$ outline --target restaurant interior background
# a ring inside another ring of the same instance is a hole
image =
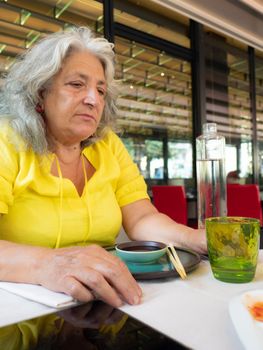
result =
[[[89,25],[100,35],[104,36],[115,43],[116,59],[116,78],[122,80],[123,84],[118,102],[119,112],[118,125],[122,130],[121,137],[145,178],[150,192],[152,184],[184,185],[189,201],[195,201],[196,193],[195,150],[195,138],[200,135],[203,122],[217,122],[219,133],[226,137],[226,173],[233,172],[238,175],[239,183],[258,183],[263,192],[263,2],[259,0],[184,1],[178,0],[107,0],[103,1],[89,0],[0,0],[0,74],[7,72],[14,62],[17,56],[47,34],[75,25]]]

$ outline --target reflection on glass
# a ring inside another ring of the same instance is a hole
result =
[[[115,46],[117,57],[116,74],[116,78],[122,81],[121,90],[121,95],[118,100],[119,116],[118,121],[118,125],[124,129],[126,134],[131,133],[142,135],[152,135],[166,132],[171,133],[174,137],[183,136],[187,138],[192,138],[192,109],[191,86],[191,67],[190,63],[170,56],[163,52],[135,42],[118,37],[116,37]]]
[[[0,328],[0,350],[73,350],[71,349],[84,350],[120,350],[124,349],[128,350],[139,349],[141,348],[146,350],[172,348],[181,349],[180,345],[135,320],[128,318],[128,316],[119,310],[99,301],[93,303],[89,303],[73,308],[64,310],[57,313],[26,321]]]
[[[164,165],[163,146],[163,142],[158,140],[153,140],[140,138],[122,137],[123,142],[127,148],[131,156],[136,163],[141,172],[145,179],[163,179],[164,175]]]
[[[170,141],[168,144],[168,178],[171,179],[179,178],[180,179],[187,179],[192,178],[193,174],[192,163],[192,144],[189,142],[174,142]]]
[[[80,26],[87,25],[102,36],[104,31],[103,22],[103,4],[97,0],[81,1],[29,1],[17,0],[15,1],[9,1],[10,5],[6,7],[1,6],[0,17],[1,36],[0,53],[0,74],[7,71],[14,64],[17,54],[22,54],[25,50],[29,48],[38,40],[44,37],[49,32],[56,32],[70,27],[76,25]]]
[[[164,166],[163,147],[163,143],[162,141],[150,140],[145,140],[146,148],[147,161],[148,167],[150,171],[150,178],[153,179],[163,179],[164,175]]]
[[[237,147],[233,145],[226,145],[225,149],[227,150],[225,151],[227,156],[225,160],[225,166],[226,174],[228,174],[232,172],[237,170]]]
[[[233,40],[228,44],[229,38],[222,37],[220,34],[214,32],[206,27],[205,44],[206,70],[206,109],[207,121],[217,123],[219,133],[226,137],[226,143],[237,148],[236,168],[239,172],[245,183],[251,183],[252,167],[252,140],[253,128],[251,111],[250,88],[248,57],[247,47],[244,45]],[[226,152],[228,167],[231,167],[231,160],[235,154]]]
[[[167,183],[168,177],[172,179],[176,177],[183,180],[192,177],[192,159],[190,160],[192,149],[192,100],[191,63],[169,55],[164,52],[139,43],[115,36],[115,41],[117,58],[116,71],[116,78],[122,81],[121,94],[118,100],[119,117],[117,121],[118,125],[123,131],[122,138],[130,153],[149,185],[156,183]],[[168,142],[184,144],[182,151],[171,150],[171,156],[168,161]],[[174,162],[174,152],[178,152],[179,160]],[[183,164],[182,153],[187,156],[187,163]]]
[[[114,19],[116,22],[140,31],[144,32],[185,47],[190,47],[189,32],[189,18],[185,17],[177,12],[173,11],[169,11],[154,1],[148,1],[128,0],[129,4],[123,1],[119,1],[115,3],[114,15]]]
[[[24,321],[14,325],[0,328],[0,349],[7,350],[12,350],[61,349],[67,350],[78,349],[101,349],[100,344],[104,344],[105,349],[114,342],[114,339],[126,323],[128,316],[124,314],[120,311],[102,302],[94,302],[61,311],[55,314],[40,317],[32,320]]]
[[[240,148],[240,177],[243,178],[247,178],[247,183],[251,183],[252,181],[251,176],[252,178],[252,142],[242,142]]]
[[[237,163],[238,155],[238,150],[236,146],[232,145],[226,145],[226,156],[227,154],[225,161],[226,177],[227,183],[243,183],[243,181],[240,177],[240,170],[238,170],[238,161]]]
[[[255,72],[256,88],[256,102],[257,124],[257,130],[258,144],[259,150],[258,154],[259,158],[258,157],[259,163],[259,181],[262,188],[263,184],[263,53],[258,51],[256,53],[255,68],[256,74]]]

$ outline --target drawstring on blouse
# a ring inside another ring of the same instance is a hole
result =
[[[55,246],[55,249],[59,248],[61,240],[62,233],[63,219],[63,210],[62,212],[63,204],[63,178],[61,169],[60,165],[59,160],[56,154],[55,155],[56,164],[59,178],[59,221],[57,238]],[[84,159],[83,154],[81,154],[81,158],[84,175],[85,184],[84,188],[86,187],[87,181],[87,176]]]
[[[55,246],[55,249],[59,248],[60,243],[61,239],[62,231],[62,210],[63,192],[63,179],[61,170],[58,158],[55,153],[55,157],[59,179],[59,224],[57,238]]]

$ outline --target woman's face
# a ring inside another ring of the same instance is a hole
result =
[[[42,93],[44,110],[48,136],[60,143],[67,145],[73,145],[80,142],[95,133],[98,126],[104,109],[106,92],[106,81],[103,67],[100,61],[91,52],[85,51],[72,53],[64,62],[61,69],[55,76],[52,81],[51,86]]]

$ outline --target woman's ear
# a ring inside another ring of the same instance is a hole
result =
[[[38,91],[38,94],[40,103],[42,103],[44,99],[45,95],[45,93],[46,89],[42,89]]]
[[[39,90],[38,94],[39,100],[35,107],[36,112],[40,114],[42,116],[44,116],[44,99],[45,89],[40,89],[42,90]]]
[[[35,107],[36,112],[38,113],[42,116],[44,116],[44,105],[42,103],[38,102]]]

